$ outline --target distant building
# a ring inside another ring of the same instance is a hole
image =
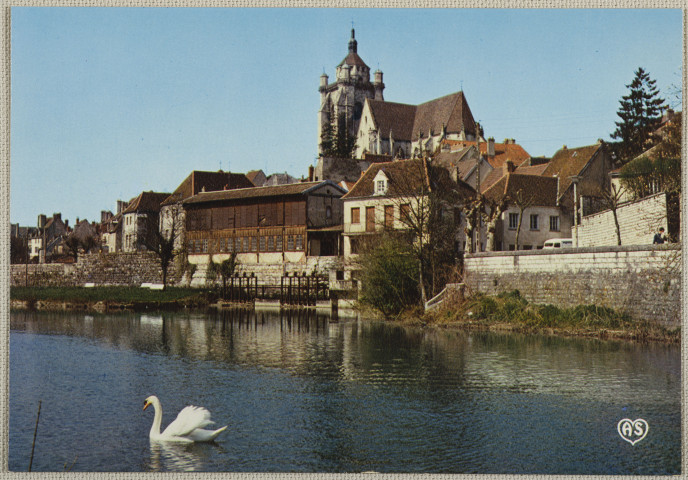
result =
[[[158,228],[161,203],[170,196],[170,193],[164,193],[148,191],[142,193],[129,202],[127,207],[122,213],[122,241],[123,239],[122,251],[127,252],[133,252],[142,250],[146,250],[143,241],[146,235],[150,234],[150,228]]]

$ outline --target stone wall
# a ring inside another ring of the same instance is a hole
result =
[[[666,194],[662,193],[634,202],[621,205],[617,210],[617,217],[619,222],[622,245],[645,245],[652,244],[653,238],[659,227],[664,227],[668,232],[667,217],[667,203]],[[606,209],[605,211],[583,217],[578,228],[578,247],[586,247],[613,245],[617,245],[616,229],[612,212]],[[572,231],[572,237],[576,239],[576,230],[575,227]]]
[[[506,291],[518,290],[529,301],[536,304],[552,304],[562,307],[590,304],[609,307],[628,313],[634,318],[649,320],[668,327],[678,327],[681,323],[681,247],[675,244],[657,246],[599,247],[573,249],[478,253],[467,255],[464,260],[464,278],[468,293],[477,292],[496,294]]]
[[[82,286],[87,283],[93,283],[97,285],[110,285],[139,286],[143,283],[162,283],[160,263],[157,256],[152,253],[125,253],[103,254],[98,253],[81,255],[75,264],[34,264],[30,265],[18,264],[11,265],[11,286]],[[168,271],[168,284],[173,284],[177,282],[180,276],[177,272],[177,265],[172,261]]]

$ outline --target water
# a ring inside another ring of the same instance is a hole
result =
[[[679,474],[681,461],[680,400],[680,354],[679,347],[539,336],[414,329],[352,319],[331,323],[325,315],[232,311],[212,314],[106,314],[13,312],[11,316],[9,468],[21,472],[28,468],[38,402],[42,404],[33,471],[189,471],[278,472],[365,472],[609,474]],[[142,411],[144,398],[155,393],[163,404],[163,429],[187,403],[208,407],[219,426],[230,425],[215,443],[185,446],[151,444],[147,436],[154,416],[150,409]],[[643,418],[649,423],[649,435],[634,446],[622,440],[615,428],[621,418]]]

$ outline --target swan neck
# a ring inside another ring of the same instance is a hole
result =
[[[152,403],[154,410],[154,418],[152,426],[150,432],[150,437],[160,437],[160,432],[162,417],[162,408],[160,402],[156,397]]]

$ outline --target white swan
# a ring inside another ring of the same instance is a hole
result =
[[[155,412],[153,423],[150,432],[150,439],[157,441],[167,441],[191,443],[194,442],[208,442],[213,440],[228,427],[226,426],[216,430],[206,430],[202,428],[213,423],[210,419],[211,416],[209,411],[202,407],[188,406],[181,410],[175,420],[161,433],[160,430],[162,418],[162,408],[159,399],[155,396],[150,396],[145,400],[143,410],[152,404]]]

